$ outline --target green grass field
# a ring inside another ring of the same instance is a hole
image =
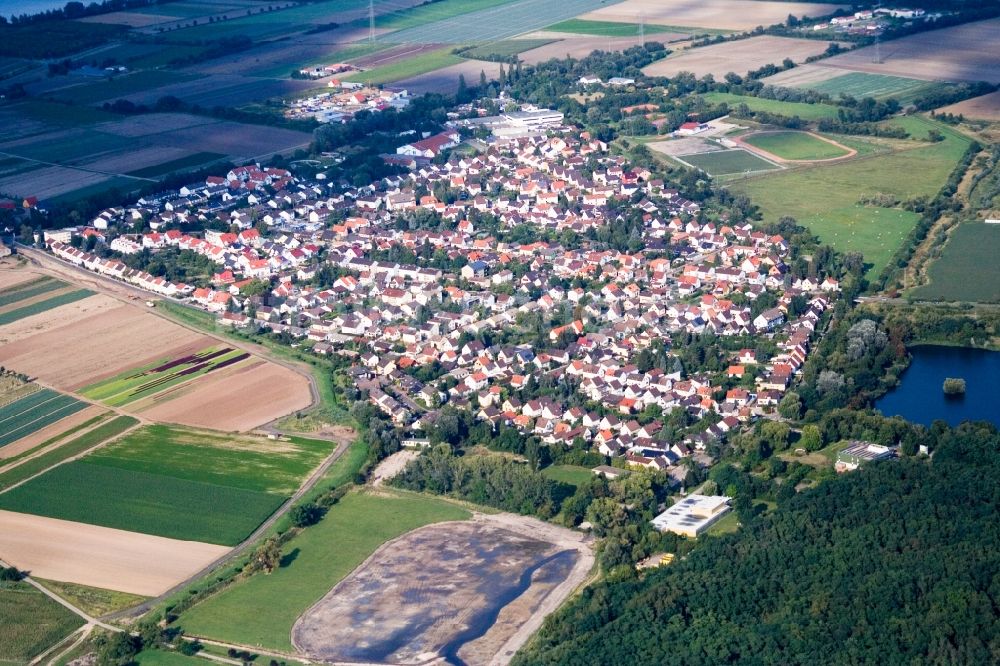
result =
[[[217,369],[237,364],[250,357],[245,351],[228,347],[210,347],[191,355],[179,358],[166,358],[139,369],[131,369],[117,376],[82,389],[80,394],[90,399],[100,401],[110,406],[119,407],[163,391],[173,386],[196,378]]]
[[[844,150],[804,132],[789,131],[754,134],[744,137],[746,143],[766,151],[786,160],[818,160],[836,158],[849,154]]]
[[[146,70],[125,75],[121,75],[109,80],[96,82],[53,91],[49,96],[76,104],[86,105],[105,100],[112,100],[173,84],[198,79],[200,75],[160,70]]]
[[[577,34],[616,37],[640,36],[641,26],[638,24],[607,21],[600,21],[577,19],[569,19],[547,27],[546,30],[550,31]],[[642,29],[646,35],[650,35],[676,32],[681,33],[693,33],[692,28],[685,29],[646,23]]]
[[[945,135],[944,141],[932,144],[912,144],[918,147],[832,164],[784,171],[759,177],[731,186],[735,190],[746,192],[761,210],[765,221],[774,221],[783,216],[793,217],[839,251],[862,251],[866,262],[872,264],[871,274],[881,271],[919,218],[919,214],[899,209],[882,209],[863,206],[858,202],[862,197],[880,193],[895,195],[901,199],[935,195],[944,184],[968,145],[969,139],[941,124],[922,119],[927,128],[936,128]]]
[[[344,78],[345,81],[369,83],[375,85],[389,83],[409,78],[437,70],[445,67],[463,62],[462,58],[452,53],[450,48],[446,48],[421,54],[383,66],[360,72],[356,72]]]
[[[809,89],[836,97],[843,93],[859,99],[866,97],[872,97],[880,100],[892,97],[904,105],[912,103],[916,99],[942,84],[933,82],[894,76],[856,72],[850,72],[822,82],[800,85],[796,87]]]
[[[436,522],[469,518],[469,512],[440,499],[416,495],[401,497],[352,493],[333,506],[320,523],[303,531],[282,548],[288,562],[270,575],[257,575],[239,582],[183,613],[178,623],[188,634],[291,651],[290,629],[298,616],[323,596],[338,582],[352,571],[383,543],[418,527]]]
[[[135,431],[89,456],[86,461],[122,470],[164,475],[191,481],[286,496],[292,495],[302,482],[333,450],[334,444],[328,441],[293,438],[289,441],[276,441],[261,437],[232,436],[161,425],[149,425]]]
[[[78,301],[93,295],[93,292],[85,289],[80,289],[39,301],[35,303],[1,313],[0,314],[0,326],[8,324],[33,315],[37,314],[71,303]]]
[[[678,158],[691,165],[704,171],[712,176],[720,176],[744,173],[748,171],[755,172],[779,169],[780,167],[753,154],[743,149],[734,149],[682,156]]]
[[[71,191],[48,199],[49,204],[72,203],[95,195],[117,190],[119,198],[123,199],[138,191],[140,187],[147,183],[132,178],[121,176],[116,176],[104,181]]]
[[[0,408],[0,448],[35,432],[87,407],[86,403],[48,389],[42,389]]]
[[[942,254],[929,266],[929,284],[918,287],[911,292],[912,298],[935,301],[960,301],[990,303],[1000,303],[1000,225],[988,225],[980,220],[962,222],[954,231],[945,246]]]
[[[462,57],[474,59],[486,59],[492,56],[510,57],[529,50],[549,44],[556,40],[548,39],[515,39],[511,40],[504,40],[476,46],[461,52]]]
[[[191,481],[163,475],[118,469],[85,459],[61,465],[0,496],[0,508],[20,512],[185,540],[191,540],[222,545],[235,545],[248,535],[282,504],[284,497],[265,493]]]
[[[80,454],[102,442],[120,434],[137,423],[137,419],[127,416],[120,416],[113,420],[103,424],[63,444],[54,450],[30,459],[0,475],[0,491],[10,487],[43,471],[48,468],[69,458]]]
[[[192,666],[196,664],[201,664],[207,660],[195,656],[189,657],[174,651],[153,649],[149,649],[142,652],[135,657],[134,663],[140,666]]]
[[[177,171],[190,169],[218,161],[227,156],[218,153],[208,152],[198,152],[193,154],[183,157],[129,172],[127,175],[144,178],[155,178],[166,175],[172,172]]]
[[[542,474],[547,478],[574,486],[580,486],[595,477],[594,473],[589,469],[585,467],[573,465],[553,465],[542,470]]]
[[[97,588],[71,583],[46,580],[35,578],[34,580],[92,616],[99,617],[120,610],[134,606],[146,599],[146,597],[128,593]]]
[[[712,92],[701,95],[705,100],[713,104],[727,103],[731,109],[741,104],[746,104],[751,111],[778,114],[791,117],[797,116],[804,120],[811,121],[816,121],[827,118],[832,119],[837,118],[838,107],[827,104],[811,104],[796,102],[789,102],[718,92]]]
[[[58,642],[84,624],[83,620],[30,585],[23,582],[0,582],[0,664],[26,664],[33,658]]]
[[[425,25],[464,14],[486,9],[490,9],[499,5],[506,4],[514,0],[441,0],[436,2],[419,5],[405,9],[390,12],[375,17],[375,27],[396,30]]]

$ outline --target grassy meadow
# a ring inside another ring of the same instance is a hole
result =
[[[0,582],[0,664],[26,664],[34,658],[84,624],[83,620],[45,595],[37,589],[25,582]]]
[[[726,103],[732,108],[744,103],[753,112],[763,112],[793,117],[797,116],[803,120],[814,121],[837,118],[838,107],[828,104],[812,104],[797,102],[789,102],[718,92],[711,92],[701,95],[708,102],[714,104]]]
[[[303,531],[284,546],[282,566],[270,575],[258,575],[240,581],[182,614],[178,623],[190,634],[250,645],[257,645],[282,650],[292,650],[290,633],[296,618],[360,564],[383,543],[416,528],[436,522],[467,519],[469,512],[443,500],[422,496],[396,496],[356,492],[347,495],[331,509],[320,523]]]
[[[92,587],[73,583],[36,579],[36,581],[95,618],[137,605],[146,599],[146,597],[128,593]]]
[[[935,260],[928,269],[929,283],[916,288],[909,293],[915,299],[937,301],[960,301],[990,303],[1000,303],[1000,225],[988,225],[980,220],[962,222],[950,236],[940,257]]]

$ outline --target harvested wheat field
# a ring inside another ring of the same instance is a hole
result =
[[[742,40],[686,50],[677,55],[653,63],[642,70],[649,76],[673,76],[681,72],[691,72],[700,78],[711,73],[717,80],[732,72],[742,75],[768,64],[779,65],[787,57],[798,63],[803,62],[807,57],[825,52],[829,42],[822,41],[768,36],[761,36]]]
[[[103,409],[96,406],[90,406],[54,423],[0,448],[0,471],[3,471],[3,461],[21,454],[34,448],[47,441],[56,437],[62,433],[84,423],[102,413]],[[11,467],[16,463],[10,463]]]
[[[789,15],[816,17],[832,14],[839,8],[849,9],[851,5],[842,5],[819,3],[740,0],[712,0],[669,2],[661,0],[626,0],[583,15],[578,18],[588,20],[637,23],[641,20],[661,25],[725,29],[736,31],[749,30],[759,26],[768,26],[785,22]]]
[[[957,115],[961,114],[967,118],[992,121],[1000,121],[1000,90],[989,94],[967,100],[938,109],[938,113],[949,113]]]
[[[98,295],[27,318],[0,328],[0,364],[38,378],[62,390],[72,391],[123,371],[129,368],[193,348],[203,348],[214,342],[211,338],[197,334],[136,307],[124,304],[106,295]]]
[[[881,44],[881,62],[874,62],[875,46],[866,47],[824,60],[822,65],[854,71],[944,81],[986,81],[1000,84],[1000,19],[990,19],[912,35]]]
[[[9,288],[30,280],[39,278],[41,275],[32,271],[19,268],[15,261],[8,259],[0,260],[0,291]]]
[[[32,575],[51,580],[74,583],[146,596],[157,596],[196,573],[228,551],[227,547],[160,537],[31,515],[0,511],[0,558]]]
[[[295,411],[309,407],[312,403],[312,396],[308,380],[290,369],[263,360],[239,366],[232,370],[206,376],[198,381],[170,389],[136,406],[138,412],[150,420],[227,431],[248,431]]]

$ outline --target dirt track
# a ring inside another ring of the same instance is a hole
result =
[[[784,158],[746,142],[745,138],[755,135],[789,132],[787,130],[775,130],[771,131],[754,132],[740,137],[733,137],[732,141],[747,150],[758,155],[781,164],[820,164],[837,162],[847,160],[856,156],[858,151],[836,141],[812,132],[804,132],[814,138],[846,151],[845,155],[830,158],[807,160],[793,160]]]

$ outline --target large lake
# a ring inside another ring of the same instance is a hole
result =
[[[900,385],[876,402],[875,407],[887,416],[899,415],[912,422],[929,425],[936,419],[942,419],[954,426],[964,420],[986,420],[1000,426],[1000,352],[954,347],[921,345],[911,348],[912,364],[902,375]],[[967,389],[965,396],[945,396],[942,387],[946,377],[965,378]]]

